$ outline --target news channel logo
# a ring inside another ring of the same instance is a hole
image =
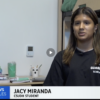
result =
[[[10,87],[8,86],[3,86],[5,87],[0,86],[0,99],[10,99]]]

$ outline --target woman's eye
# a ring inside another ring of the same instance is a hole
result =
[[[73,24],[75,25],[79,25],[81,23],[77,22],[75,23]]]
[[[91,23],[89,22],[85,21],[87,22],[83,22],[88,25],[89,24]]]

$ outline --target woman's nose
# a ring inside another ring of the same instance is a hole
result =
[[[84,23],[80,23],[80,24],[79,28],[82,29],[84,29]]]

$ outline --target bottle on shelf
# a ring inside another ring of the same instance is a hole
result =
[[[2,69],[0,65],[0,74],[2,74]]]

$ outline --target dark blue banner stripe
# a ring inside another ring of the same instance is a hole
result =
[[[0,99],[10,99],[10,86],[0,86]]]

